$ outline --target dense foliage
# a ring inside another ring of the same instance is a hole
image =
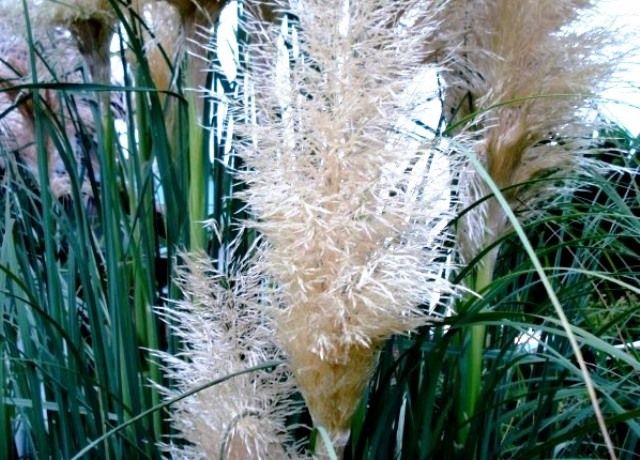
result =
[[[88,63],[73,79],[49,49],[51,36],[40,34],[22,17],[25,71],[1,56],[0,123],[2,173],[0,199],[0,458],[158,458],[169,443],[183,449],[182,433],[167,421],[173,405],[188,415],[189,407],[178,400],[217,388],[253,388],[272,376],[292,387],[280,360],[295,352],[290,344],[285,354],[268,347],[264,361],[253,362],[242,352],[236,367],[180,382],[180,374],[163,372],[168,355],[195,361],[219,348],[199,348],[189,341],[191,328],[176,306],[200,302],[206,309],[245,282],[233,272],[266,247],[277,253],[277,231],[287,226],[268,222],[278,209],[254,217],[260,197],[270,186],[247,173],[249,123],[267,119],[248,112],[265,108],[247,88],[257,80],[261,91],[268,86],[249,70],[264,70],[264,53],[253,60],[248,43],[263,47],[256,25],[234,29],[238,77],[219,66],[227,43],[217,43],[219,4],[209,11],[214,27],[202,30],[183,18],[183,30],[206,45],[191,50],[205,59],[162,49],[162,26],[146,25],[144,11],[114,0],[100,5],[109,15],[74,18],[66,27],[77,34],[83,20],[117,26],[114,40],[120,44],[110,63],[123,66],[122,80],[115,84],[100,80],[100,56],[80,52]],[[442,124],[409,133],[421,146],[414,159],[434,151],[450,157],[450,218],[439,231],[434,261],[442,264],[443,272],[414,269],[411,281],[398,274],[399,286],[406,287],[419,275],[446,278],[449,283],[434,304],[423,303],[396,315],[405,330],[408,315],[420,325],[410,334],[372,338],[375,370],[366,368],[357,385],[367,386],[353,416],[347,409],[347,438],[337,442],[302,405],[309,384],[270,405],[289,408],[287,448],[265,450],[265,456],[304,455],[333,446],[345,459],[436,458],[563,458],[640,457],[640,283],[640,183],[638,179],[640,139],[614,124],[599,121],[597,135],[580,136],[581,168],[562,169],[559,164],[516,180],[479,187],[480,196],[470,196],[459,184],[478,150],[460,139],[477,138],[500,125],[502,107],[520,103],[523,95],[510,93],[461,107],[492,81],[478,74],[474,83],[444,72],[439,95],[443,111]],[[271,21],[290,69],[300,62],[308,65],[299,82],[306,91],[331,61],[303,55],[317,50],[317,43],[296,42],[306,23],[292,13],[282,16],[249,2],[230,2],[240,21]],[[468,217],[482,215],[488,202],[498,210],[504,228],[462,256],[453,233],[467,231]],[[16,112],[31,119],[32,140],[16,149],[5,139]],[[243,302],[254,310],[285,277],[259,272],[251,289],[264,289]],[[560,129],[531,141],[535,149],[571,149],[575,140]],[[343,227],[321,223],[334,240],[346,229],[357,237],[352,249],[372,232],[357,233],[361,223],[347,217]],[[323,139],[318,138],[306,163],[296,163],[302,175],[318,166]],[[573,107],[565,94],[535,94],[547,106]],[[283,145],[289,142],[284,109],[272,114],[270,129],[282,128]],[[377,228],[383,240],[414,216],[396,212],[393,226]],[[222,429],[221,457],[235,440],[234,426]],[[258,171],[282,156],[255,159],[250,171]],[[387,96],[383,84],[397,85],[372,76],[380,100]],[[209,291],[196,290],[202,276],[216,281]],[[594,388],[602,420],[597,419],[587,386]],[[325,247],[318,243],[312,269],[321,265]],[[323,100],[311,88],[300,105]],[[288,170],[297,156],[293,156],[270,171]],[[186,89],[199,85],[210,90],[203,96]],[[207,254],[195,266],[188,253]],[[262,330],[241,336],[273,338]],[[228,332],[234,319],[226,319],[220,330]],[[385,131],[382,115],[373,131]],[[314,181],[301,175],[295,186]],[[296,213],[283,197],[284,212]],[[365,97],[346,87],[353,100]],[[200,275],[190,279],[184,264]],[[578,343],[582,356],[577,357],[571,342]],[[216,414],[224,423],[235,415]],[[422,258],[406,256],[405,266]],[[268,102],[277,105],[282,89]],[[493,195],[507,197],[499,207]],[[273,180],[272,189],[289,190]],[[516,219],[507,225],[509,209]],[[158,65],[168,74],[159,79]],[[302,132],[300,144],[312,136]]]

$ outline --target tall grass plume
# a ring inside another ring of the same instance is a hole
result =
[[[16,165],[11,169],[26,171],[34,180],[39,181],[35,127],[36,117],[31,93],[19,87],[33,82],[28,43],[23,35],[13,34],[0,39],[0,54],[3,58],[0,64],[0,87],[4,90],[0,95],[0,104],[3,114],[0,124],[0,142],[4,154],[0,165],[4,170],[8,163]],[[88,94],[66,95],[53,89],[45,89],[40,92],[47,116],[52,123],[52,136],[46,138],[45,150],[48,156],[49,180],[51,191],[56,198],[71,195],[71,179],[62,154],[63,149],[73,153],[75,157],[74,167],[83,180],[82,191],[86,197],[93,194],[88,171],[99,181],[98,162],[94,151],[88,147],[95,132],[95,122],[92,110],[96,100]],[[72,39],[62,31],[56,30],[42,37],[38,44],[39,50],[35,65],[38,82],[47,84],[64,83],[82,84],[85,80],[82,70],[85,61]]]
[[[559,192],[548,181],[539,186],[519,186],[545,174],[579,170],[585,161],[585,153],[591,145],[591,134],[596,127],[587,112],[599,92],[614,69],[615,61],[601,52],[611,41],[610,33],[579,20],[589,13],[592,2],[587,0],[547,0],[537,1],[482,0],[472,2],[452,1],[441,12],[441,43],[431,44],[431,57],[441,60],[443,68],[445,114],[456,140],[476,153],[514,208],[526,212],[536,198]],[[459,234],[463,258],[468,262],[483,248],[497,240],[508,227],[506,217],[495,200],[489,200],[465,215]],[[490,192],[473,171],[468,171],[461,181],[463,206],[469,206]]]
[[[249,169],[243,177],[249,187],[244,196],[256,217],[252,223],[265,237],[264,271],[277,282],[285,305],[274,313],[278,340],[287,354],[296,379],[316,424],[327,428],[338,448],[347,440],[350,420],[376,363],[378,351],[388,336],[413,330],[426,322],[431,299],[450,289],[443,276],[442,243],[448,236],[440,230],[449,217],[447,211],[432,205],[450,191],[430,188],[423,177],[412,184],[412,168],[430,152],[410,147],[408,132],[399,123],[413,108],[405,91],[422,63],[421,44],[432,36],[434,24],[427,18],[407,23],[389,21],[415,5],[412,1],[384,1],[308,0],[281,5],[291,34],[282,34],[282,23],[268,24],[249,17],[246,24],[251,42],[248,52],[247,95],[243,107],[255,107],[255,120],[240,127],[238,150]],[[433,12],[416,10],[419,17]]]

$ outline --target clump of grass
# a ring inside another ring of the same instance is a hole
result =
[[[637,356],[637,178],[625,168],[600,178],[600,163],[585,160],[612,134],[594,140],[579,114],[611,67],[587,55],[607,40],[606,34],[570,30],[586,1],[435,1],[420,9],[417,1],[307,1],[238,3],[239,78],[230,82],[210,61],[217,61],[211,33],[224,2],[139,2],[125,8],[118,2],[48,2],[49,11],[35,11],[31,41],[17,47],[8,39],[2,57],[2,146],[6,166],[0,191],[0,293],[0,457],[71,457],[91,451],[97,458],[155,458],[161,454],[158,442],[176,456],[247,458],[300,458],[307,433],[295,424],[308,422],[293,387],[300,388],[323,442],[329,437],[345,458],[476,458],[628,455],[639,446]],[[420,98],[409,90],[425,62],[438,64],[446,125],[417,149],[406,126]],[[124,62],[126,143],[118,140],[110,110],[91,93],[107,82],[103,38],[117,23]],[[581,371],[570,344],[572,336],[588,361],[611,442],[604,447]],[[463,265],[454,279],[481,295],[457,296],[450,284],[450,253],[460,251]],[[184,257],[186,267],[174,271],[176,249],[207,249],[217,261],[197,251]],[[622,154],[632,143],[609,145],[606,155],[626,164],[632,156]],[[31,174],[21,174],[14,165],[22,154],[31,157]],[[46,30],[54,29],[69,47],[48,46]],[[452,297],[459,308],[449,316],[432,318]],[[435,171],[434,157],[447,154],[447,172]],[[148,350],[164,350],[165,375]],[[478,172],[460,164],[460,151],[477,162]],[[577,171],[578,192],[567,184],[564,171]],[[75,65],[89,69],[85,79],[64,73]],[[221,242],[202,224],[208,216],[215,220]],[[159,411],[174,403],[173,428]],[[553,306],[540,286],[543,277],[552,290]],[[64,175],[64,193],[57,193],[56,170]],[[559,305],[568,318],[559,323],[553,309]],[[269,373],[274,358],[290,363]],[[239,236],[248,211],[252,229]],[[82,206],[85,191],[92,196],[92,207]],[[458,222],[458,242],[447,224]],[[24,25],[24,12],[11,16]],[[520,239],[507,235],[515,227]]]
[[[175,168],[184,161],[184,148],[168,149],[165,123],[154,92],[133,88],[133,74],[125,64],[125,82],[129,91],[124,99],[128,140],[126,148],[117,137],[109,104],[102,104],[94,91],[107,89],[87,74],[89,56],[83,55],[69,23],[27,22],[21,6],[4,2],[1,7],[21,8],[15,17],[16,45],[2,64],[3,78],[8,68],[10,80],[3,82],[4,95],[20,96],[2,103],[15,125],[2,128],[26,128],[25,137],[11,146],[11,135],[3,129],[2,144],[7,165],[2,178],[2,246],[8,248],[1,254],[2,290],[9,300],[2,308],[2,376],[0,456],[10,457],[12,448],[25,457],[69,458],[107,431],[162,401],[159,392],[147,384],[162,379],[158,365],[151,363],[147,350],[174,346],[151,307],[175,289],[170,281],[171,263],[169,259],[176,247],[188,245],[185,230],[189,221],[179,192],[185,184]],[[155,444],[167,428],[158,412],[95,446],[95,457],[155,457],[158,451]],[[158,187],[151,164],[158,162],[157,174],[163,182],[166,215],[158,215]],[[28,161],[29,147],[34,149],[28,175],[13,165]],[[123,17],[122,11],[109,10],[108,18]],[[184,132],[184,124],[177,125],[176,132]],[[86,206],[86,194],[90,194],[90,206]],[[78,12],[78,20],[89,20]],[[133,92],[141,96],[133,103]]]

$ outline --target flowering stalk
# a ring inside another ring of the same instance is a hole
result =
[[[430,56],[446,60],[442,74],[445,84],[445,109],[455,141],[476,154],[497,186],[501,188],[511,207],[518,210],[523,218],[536,207],[535,202],[556,193],[567,193],[545,182],[537,185],[526,184],[542,174],[579,169],[585,161],[584,154],[593,129],[579,111],[588,106],[589,98],[599,90],[612,66],[598,55],[607,37],[594,28],[580,33],[574,23],[592,2],[586,0],[537,1],[483,0],[473,2],[453,1],[442,11],[443,41]],[[479,293],[491,283],[499,247],[496,243],[509,227],[504,210],[495,199],[485,201],[466,214],[458,230],[461,258],[469,263],[484,249],[496,245],[480,259],[476,272],[468,282],[468,287]],[[483,325],[471,326],[464,339],[464,354],[461,364],[459,422],[462,427],[458,441],[464,443],[480,392],[485,333]],[[467,208],[490,193],[489,188],[473,170],[463,172],[461,196],[462,205]]]
[[[316,424],[327,428],[339,450],[348,439],[351,417],[376,363],[378,351],[390,335],[415,329],[426,322],[427,313],[422,306],[449,288],[442,275],[441,248],[446,235],[440,230],[449,217],[447,211],[430,205],[449,194],[449,190],[423,188],[425,178],[411,169],[428,155],[408,142],[409,134],[399,129],[399,121],[413,110],[405,92],[425,57],[415,50],[432,34],[433,23],[418,9],[415,26],[389,22],[414,5],[413,1],[307,0],[292,2],[286,16],[300,26],[288,38],[281,35],[282,26],[248,21],[249,35],[263,37],[250,45],[250,69],[246,78],[256,110],[255,121],[240,128],[244,141],[237,149],[250,168],[244,177],[249,187],[244,196],[255,214],[253,225],[265,235],[264,269],[278,284],[284,303],[274,314],[278,337]],[[289,40],[291,54],[287,53],[283,41]]]

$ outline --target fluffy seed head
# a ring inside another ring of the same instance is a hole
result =
[[[159,353],[165,364],[166,375],[175,385],[171,391],[165,390],[169,398],[207,382],[268,361],[281,359],[281,355],[273,343],[273,329],[264,312],[266,296],[261,275],[255,272],[234,270],[223,276],[212,269],[213,262],[202,255],[187,255],[179,278],[186,299],[161,311],[186,349],[177,356]],[[282,365],[274,370],[262,370],[242,375],[204,390],[176,404],[171,415],[174,426],[191,445],[183,448],[167,446],[173,455],[182,458],[274,459],[301,458],[287,436],[285,417],[297,409],[290,397],[295,388],[286,366]]]
[[[239,129],[245,142],[237,148],[250,169],[244,177],[249,186],[245,197],[257,217],[252,224],[266,236],[265,269],[277,282],[286,306],[274,313],[279,341],[289,357],[292,368],[316,423],[325,426],[337,438],[342,438],[375,363],[379,346],[393,333],[403,333],[425,323],[426,313],[419,305],[428,304],[433,295],[449,289],[442,276],[441,247],[444,223],[449,219],[447,209],[432,206],[450,191],[429,188],[424,174],[415,181],[415,169],[431,152],[413,148],[399,122],[413,109],[405,92],[424,59],[417,51],[434,26],[426,17],[415,27],[390,21],[414,6],[414,1],[384,1],[308,0],[292,2],[288,13],[290,34],[282,35],[282,24],[252,28],[253,21],[248,20],[249,37],[262,37],[250,45],[247,84],[252,88],[244,106],[255,104],[255,123],[248,122]]]
[[[34,36],[38,36],[57,27],[61,27],[70,31],[76,40],[77,47],[83,56],[94,81],[102,83],[110,83],[109,45],[112,34],[112,27],[116,17],[109,0],[30,0],[26,2],[30,23]],[[0,11],[7,18],[7,22],[14,28],[13,33],[26,36],[25,13],[22,2],[10,0],[0,0]]]
[[[27,43],[23,36],[16,36],[0,38],[0,88],[6,90],[0,94],[0,110],[5,114],[0,121],[0,143],[4,152],[11,152],[34,178],[38,179],[37,152],[35,141],[35,117],[32,102],[27,93],[14,88],[19,85],[32,82],[31,70]],[[86,158],[92,154],[79,145],[74,145],[75,140],[94,135],[94,124],[92,105],[96,103],[86,94],[66,95],[69,99],[73,98],[74,108],[65,103],[61,103],[60,96],[56,91],[47,89],[39,93],[46,103],[48,115],[57,119],[74,150],[79,165],[85,168],[89,159],[98,180],[99,172],[96,158]],[[39,41],[39,54],[36,64],[38,80],[42,82],[67,82],[80,83],[84,81],[81,69],[83,61],[74,43],[65,33],[54,31]],[[57,198],[71,193],[71,184],[68,172],[55,144],[48,138],[45,148],[48,155],[49,179],[52,192]],[[87,196],[93,192],[87,178],[82,189]],[[6,166],[3,159],[1,167]]]
[[[184,33],[180,15],[177,9],[167,1],[142,1],[135,6],[139,15],[145,23],[143,33],[145,56],[151,76],[157,89],[162,90],[170,89],[172,81],[172,74],[171,65],[177,65],[181,59],[184,46]]]
[[[592,27],[587,30],[578,29],[574,22],[592,2],[584,0],[484,0],[474,1],[452,0],[441,10],[442,40],[429,57],[441,60],[444,67],[442,74],[445,84],[445,110],[451,125],[456,125],[457,141],[477,154],[498,186],[508,189],[504,192],[514,207],[520,207],[532,197],[543,194],[545,189],[527,189],[515,186],[545,173],[576,168],[582,160],[584,148],[593,128],[586,123],[584,109],[588,106],[590,97],[597,92],[612,67],[600,52],[607,39],[607,35]],[[498,204],[490,200],[473,212],[468,213],[460,234],[464,258],[468,260],[483,246],[499,236],[506,228],[506,220]],[[467,171],[461,181],[463,206],[467,206],[488,193],[488,189],[472,171]]]
[[[108,0],[67,0],[63,1],[43,0],[31,0],[32,5],[30,9],[36,20],[41,23],[65,25],[76,21],[83,20],[95,19],[105,23],[111,23],[114,18],[111,5]]]

